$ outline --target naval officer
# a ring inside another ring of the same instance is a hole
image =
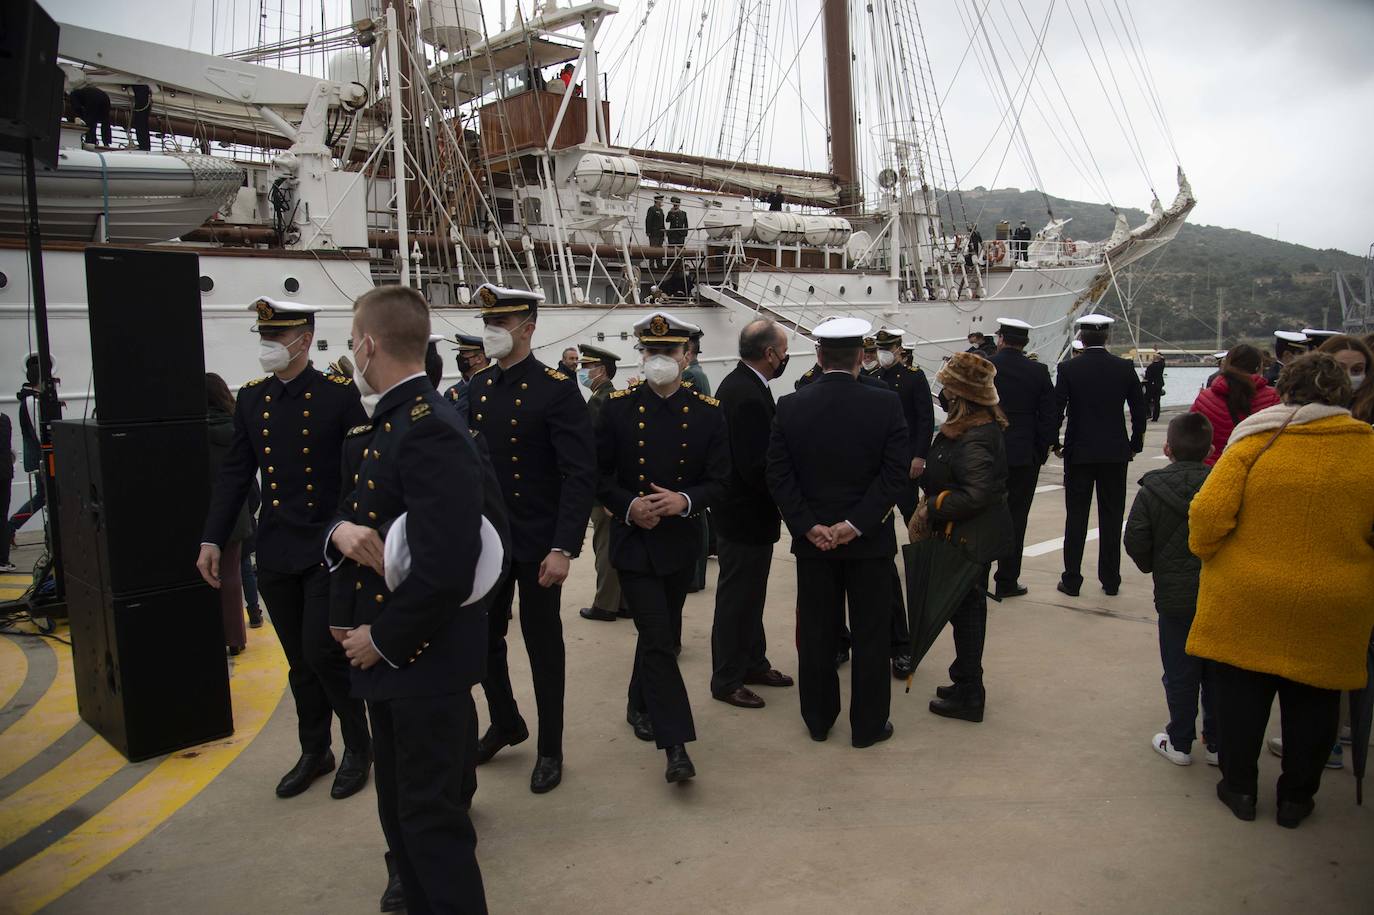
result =
[[[457,345],[455,359],[461,378],[446,390],[444,395],[458,411],[464,423],[468,421],[466,392],[473,375],[487,366],[489,362],[482,348],[482,338],[465,334],[456,334],[454,338]]]
[[[596,577],[596,586],[591,606],[580,609],[579,614],[587,620],[615,622],[621,615],[622,600],[618,574],[610,560],[611,515],[599,502],[592,508],[593,543]],[[610,351],[588,344],[579,344],[579,382],[591,392],[587,402],[587,407],[594,430],[601,411],[610,395],[616,390],[613,380],[620,357]]]
[[[687,365],[686,344],[696,327],[663,312],[654,312],[633,325],[643,358],[643,383],[609,396],[597,424],[598,499],[612,514],[611,559],[620,576],[622,592],[638,633],[627,703],[627,719],[639,739],[653,742],[667,753],[665,780],[680,783],[697,774],[684,745],[696,739],[691,708],[674,649],[681,626],[681,614],[693,573],[699,535],[698,516],[722,498],[731,472],[725,420],[718,401],[683,384],[681,376]]]
[[[1278,330],[1274,332],[1275,342],[1275,359],[1265,371],[1264,376],[1272,385],[1277,385],[1278,376],[1284,367],[1296,358],[1309,350],[1310,340],[1305,333],[1294,331]]]
[[[352,334],[356,364],[354,380],[371,415],[371,429],[335,523],[322,541],[334,575],[330,627],[354,667],[353,693],[366,700],[375,736],[379,816],[408,912],[486,912],[483,884],[475,855],[476,836],[466,809],[467,756],[474,751],[471,690],[484,668],[487,625],[481,599],[471,603],[481,542],[482,513],[483,469],[473,438],[424,372],[429,320],[428,304],[416,291],[384,285],[366,293],[355,302]],[[409,562],[404,578],[397,572],[400,558],[383,545],[382,532],[401,525]]]
[[[592,508],[596,485],[595,448],[588,411],[575,379],[538,361],[530,352],[542,294],[484,284],[478,290],[482,319],[484,352],[495,362],[473,376],[468,392],[469,426],[486,437],[508,512],[513,547],[511,568],[494,592],[489,610],[490,638],[487,671],[483,684],[492,723],[479,742],[477,763],[487,763],[502,747],[517,745],[528,737],[528,729],[518,710],[509,677],[506,640],[511,609],[518,587],[521,630],[529,657],[538,717],[537,756],[530,783],[533,793],[546,793],[561,783],[565,653],[560,614],[561,589],[572,558],[579,554]]]
[[[365,785],[371,763],[371,745],[362,701],[350,698],[347,659],[329,635],[329,575],[320,557],[320,546],[341,494],[340,451],[347,430],[366,420],[356,389],[346,377],[321,374],[309,363],[316,307],[260,298],[249,308],[256,313],[261,367],[271,375],[245,383],[236,400],[233,440],[218,472],[197,565],[206,581],[218,589],[220,553],[257,475],[261,480],[262,501],[257,538],[259,590],[289,665],[288,680],[296,707],[301,757],[275,788],[279,797],[292,797],[306,790],[314,779],[336,768],[331,745],[331,715],[338,715],[345,751],[331,790],[332,798],[346,798]]]
[[[1009,423],[1004,432],[1008,470],[1007,501],[1012,519],[1014,545],[1011,552],[997,563],[995,596],[999,599],[1024,595],[1028,590],[1019,583],[1024,540],[1039,473],[1056,439],[1058,418],[1054,389],[1047,367],[1028,358],[1023,352],[1029,341],[1031,325],[1019,318],[998,318],[997,350],[990,360],[997,370],[993,380],[1004,413]]]
[[[896,550],[895,532],[888,516],[909,485],[907,432],[900,399],[892,392],[858,382],[864,339],[872,326],[863,319],[843,318],[827,320],[814,329],[820,352],[821,377],[778,403],[768,452],[766,477],[769,489],[793,538],[792,550],[797,560],[799,687],[802,716],[813,739],[825,740],[840,710],[840,691],[835,665],[847,597],[853,636],[851,739],[855,747],[866,747],[890,737],[890,681],[887,670],[890,645],[890,574]]]
[[[1148,416],[1142,388],[1132,362],[1111,354],[1106,348],[1112,317],[1092,313],[1076,321],[1083,347],[1080,355],[1060,365],[1055,386],[1057,409],[1056,427],[1067,418],[1062,446],[1055,445],[1055,453],[1063,457],[1066,515],[1064,541],[1064,571],[1056,590],[1077,597],[1082,584],[1081,565],[1087,531],[1089,510],[1096,490],[1100,536],[1099,541],[1098,578],[1108,596],[1117,595],[1120,584],[1120,549],[1125,510],[1127,470],[1132,457],[1142,451]],[[1127,431],[1122,413],[1129,405],[1131,429]]]

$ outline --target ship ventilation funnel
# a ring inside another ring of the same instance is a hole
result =
[[[456,50],[480,41],[482,34],[482,16],[480,0],[425,0],[419,6],[420,35],[425,42],[433,46]]]

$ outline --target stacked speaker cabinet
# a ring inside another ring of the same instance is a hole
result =
[[[144,759],[231,734],[233,726],[219,595],[201,580],[194,566],[211,490],[197,255],[183,252],[93,247],[85,252],[96,417],[53,424],[67,595],[80,716],[131,760]]]

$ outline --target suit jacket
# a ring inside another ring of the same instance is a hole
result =
[[[1102,347],[1088,347],[1079,356],[1060,365],[1055,387],[1059,422],[1068,417],[1063,443],[1065,463],[1097,463],[1128,462],[1142,450],[1148,416],[1140,382],[1131,361],[1113,355]],[[1128,404],[1131,416],[1131,430],[1128,436],[1122,410]]]
[[[357,460],[356,482],[345,497],[334,522],[347,521],[376,529],[382,537],[403,512],[411,558],[410,573],[393,593],[379,574],[342,556],[324,536],[325,556],[332,570],[330,624],[339,628],[370,624],[372,641],[384,659],[368,671],[354,670],[353,694],[371,700],[420,695],[443,695],[465,691],[482,678],[485,666],[487,622],[483,602],[461,607],[471,592],[480,544],[483,483],[482,465],[471,433],[462,427],[450,404],[421,376],[389,390],[379,403],[372,420],[351,434],[342,460]]]
[[[220,467],[201,541],[225,546],[257,475],[261,472],[262,500],[257,537],[258,567],[292,574],[320,564],[320,545],[332,522],[341,489],[339,455],[346,430],[367,420],[355,386],[344,376],[327,376],[309,366],[286,384],[274,375],[248,382],[240,390],[236,401],[232,439]]]
[[[717,392],[725,417],[729,443],[731,474],[724,496],[712,509],[712,522],[720,536],[740,543],[775,544],[780,536],[780,515],[767,487],[766,476],[767,456],[771,427],[776,408],[770,389],[753,369],[742,361],[722,382]]]
[[[793,537],[792,552],[800,558],[842,559],[892,557],[896,550],[895,531],[887,516],[909,486],[907,430],[901,403],[895,392],[864,384],[846,373],[831,372],[779,402],[771,434],[766,475],[769,489]],[[848,544],[826,552],[818,551],[805,536],[815,524],[829,525],[848,520],[862,535]]]
[[[1002,409],[1011,424],[1005,431],[1006,462],[1009,467],[1038,466],[1044,464],[1056,439],[1059,416],[1055,399],[1055,389],[1047,367],[1025,356],[1023,352],[1009,347],[998,351],[990,360],[998,370],[994,380]]]
[[[505,501],[511,528],[514,560],[538,563],[555,547],[577,555],[580,551],[595,496],[596,480],[595,445],[587,407],[574,379],[562,372],[546,367],[531,355],[506,370],[494,362],[470,378],[468,393],[468,424],[485,435]]]
[[[930,387],[925,375],[919,367],[909,368],[898,362],[879,372],[878,377],[900,397],[908,430],[908,462],[917,457],[924,458],[928,455],[935,430],[934,413]]]
[[[724,417],[717,400],[682,386],[665,400],[646,383],[611,394],[600,413],[597,429],[597,454],[599,469],[598,498],[612,515],[610,558],[617,570],[663,575],[694,565],[700,547],[701,529],[695,518],[719,502],[730,475],[728,443]],[[628,522],[628,510],[635,499],[650,493],[652,484],[685,494],[690,501],[689,516],[663,518],[653,529],[644,529]]]

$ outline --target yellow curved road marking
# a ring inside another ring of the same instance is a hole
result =
[[[0,848],[5,846],[28,833],[61,812],[126,765],[124,757],[99,736],[92,738],[65,760],[0,803]]]
[[[55,678],[49,689],[16,722],[0,735],[0,778],[9,775],[67,732],[78,720],[72,661],[70,648],[57,642],[50,642],[56,656],[57,666]]]
[[[9,638],[0,638],[0,707],[7,705],[22,685],[27,674],[28,666],[27,656],[17,642]]]
[[[238,657],[231,678],[236,732],[231,737],[169,756],[122,796],[47,849],[0,877],[0,898],[16,913],[34,913],[87,879],[147,835],[202,790],[248,746],[266,724],[286,688],[286,662],[271,630],[264,628],[262,638],[255,638],[248,652]]]

